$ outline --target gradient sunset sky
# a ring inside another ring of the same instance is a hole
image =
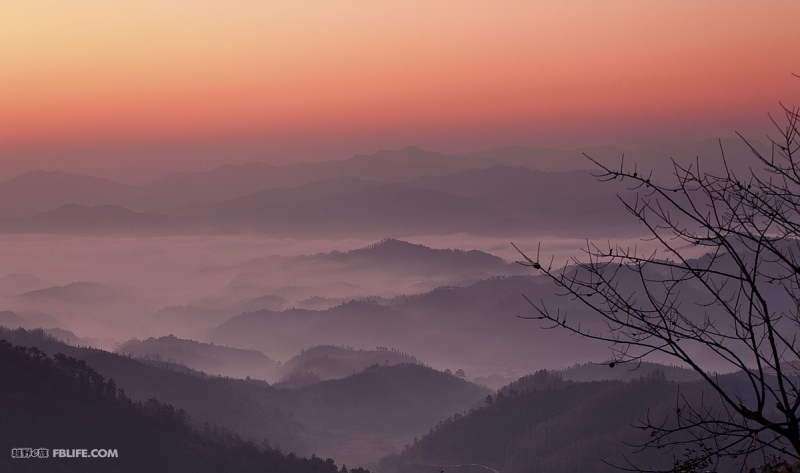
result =
[[[223,163],[318,161],[412,145],[443,152],[466,152],[507,145],[571,148],[588,145],[653,143],[730,136],[736,131],[761,139],[769,129],[768,113],[779,113],[779,103],[800,104],[800,54],[799,1],[484,1],[480,0],[424,1],[237,1],[203,0],[5,1],[0,3],[0,180],[37,167],[98,174],[130,182],[144,181],[173,170],[207,169]]]

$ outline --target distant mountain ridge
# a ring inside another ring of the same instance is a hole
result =
[[[77,281],[65,285],[48,287],[19,294],[5,299],[5,307],[20,313],[34,312],[53,315],[60,322],[57,326],[84,335],[92,333],[92,337],[105,340],[116,337],[115,333],[125,333],[129,336],[141,335],[144,320],[154,320],[146,316],[153,308],[154,302],[144,296],[135,288],[85,281]]]
[[[266,164],[228,165],[206,172],[174,173],[144,186],[123,185],[107,180],[59,172],[32,172],[0,183],[0,233],[29,233],[137,235],[229,234],[240,233],[265,234],[278,237],[307,237],[323,234],[333,238],[457,234],[499,236],[527,234],[632,233],[640,230],[618,201],[617,194],[632,200],[632,191],[613,182],[599,182],[585,169],[595,167],[578,151],[565,152],[510,147],[469,155],[453,156],[410,147],[337,161],[273,166]],[[662,167],[672,153],[685,154],[696,148],[708,154],[710,143],[700,142],[694,147],[667,147],[647,149]],[[617,149],[608,147],[589,150],[599,160],[616,167]],[[669,178],[670,172],[659,172],[654,178]],[[742,155],[742,144],[728,145]],[[556,165],[557,160],[583,164]]]
[[[421,244],[416,244],[393,238],[386,238],[380,241],[365,247],[344,252],[336,251],[321,255],[326,259],[336,261],[344,261],[358,259],[367,259],[385,262],[391,261],[402,262],[417,265],[432,261],[438,265],[467,265],[471,270],[505,266],[506,262],[502,258],[477,250],[441,249],[430,248]]]
[[[0,297],[7,296],[12,296],[26,292],[53,286],[53,284],[45,280],[30,274],[22,273],[13,273],[0,278]]]
[[[568,151],[545,148],[506,147],[459,155],[449,155],[409,147],[399,150],[384,150],[368,155],[359,155],[344,160],[276,166],[260,162],[238,165],[224,165],[209,171],[171,173],[146,185],[126,185],[107,179],[59,171],[31,171],[0,183],[0,217],[18,217],[52,210],[66,204],[75,204],[83,206],[117,205],[139,212],[177,208],[199,203],[207,204],[237,198],[275,188],[292,188],[327,179],[345,177],[381,183],[401,183],[424,177],[442,176],[472,169],[484,169],[497,165],[558,172],[594,169],[594,165],[584,157],[584,153],[610,165],[617,165],[624,153],[627,163],[640,162],[640,170],[656,168],[659,175],[671,175],[670,157],[686,162],[700,157],[712,167],[720,161],[718,140],[705,140],[685,146],[652,146],[635,150],[625,150],[614,147],[591,147]],[[739,156],[750,156],[750,152],[739,139],[724,139],[723,144],[730,162],[735,162]],[[761,143],[752,142],[758,148],[765,148]]]
[[[431,248],[421,244],[417,244],[394,238],[386,238],[365,247],[346,251],[333,250],[332,252],[287,257],[281,256],[271,256],[226,266],[217,266],[200,269],[200,273],[225,270],[255,270],[265,266],[277,264],[288,268],[301,264],[320,264],[331,263],[341,265],[355,265],[362,268],[379,265],[384,269],[390,270],[398,266],[411,269],[421,274],[437,269],[441,272],[456,270],[465,272],[496,270],[508,268],[508,263],[500,257],[478,250],[467,250]]]
[[[362,371],[371,365],[395,365],[403,363],[418,364],[416,357],[383,347],[372,350],[357,349],[327,345],[321,345],[304,350],[287,361],[280,367],[282,372],[283,380],[278,386],[283,387],[297,387],[331,379],[340,379]]]
[[[335,251],[325,254],[306,257],[312,260],[316,259],[361,267],[377,266],[386,271],[397,271],[404,273],[429,276],[456,275],[463,277],[478,275],[482,277],[489,277],[497,275],[509,275],[526,273],[525,269],[517,265],[506,261],[499,257],[483,251],[442,248],[433,248],[393,238],[387,238],[368,246],[344,252]]]
[[[217,374],[240,378],[251,377],[271,381],[275,376],[276,362],[268,356],[256,350],[241,349],[182,339],[170,335],[157,338],[152,337],[144,340],[132,339],[120,345],[114,352],[118,353],[156,361],[170,361],[185,365],[199,371],[204,371],[212,375]]]
[[[349,176],[340,176],[311,182],[295,187],[282,187],[270,188],[254,193],[228,200],[221,201],[210,204],[194,204],[187,207],[170,211],[171,215],[184,213],[211,214],[230,211],[240,211],[246,209],[256,209],[265,205],[324,199],[382,185],[383,183],[376,181],[360,179]]]
[[[83,206],[116,205],[128,205],[136,191],[136,187],[117,183],[110,180],[58,171],[32,171],[0,183],[0,217],[19,217],[56,209],[67,204]]]
[[[200,231],[209,227],[200,220],[191,216],[169,216],[150,212],[140,213],[115,205],[104,205],[88,207],[76,204],[66,204],[52,210],[27,216],[0,220],[0,233],[20,233],[93,234],[181,234]]]
[[[619,201],[618,194],[631,199],[633,194],[627,187],[615,182],[601,182],[588,171],[543,172],[526,168],[498,165],[483,169],[471,169],[444,176],[418,178],[409,182],[410,186],[428,189],[477,200],[500,210],[510,217],[524,223],[525,228],[580,229],[594,231],[601,227],[604,231],[631,226],[632,220]]]
[[[171,173],[146,185],[125,185],[106,179],[58,171],[32,171],[0,183],[0,217],[17,217],[52,210],[66,204],[75,204],[83,206],[118,205],[137,211],[181,207],[197,203],[212,203],[241,197],[274,188],[298,187],[316,181],[342,177],[385,183],[401,182],[425,175],[447,174],[475,166],[488,166],[493,163],[483,158],[463,158],[425,151],[418,148],[410,147],[401,150],[380,151],[368,156],[359,155],[346,160],[276,166],[258,162],[241,165],[224,165],[210,171]]]
[[[329,237],[336,237],[360,235],[367,236],[392,235],[399,236],[427,233],[437,234],[459,232],[473,232],[484,234],[513,231],[520,227],[520,223],[481,201],[457,196],[433,190],[413,188],[404,184],[395,183],[366,188],[328,198],[291,202],[266,204],[253,209],[227,209],[221,212],[210,212],[204,215],[229,232],[244,231],[283,236],[324,234]]]
[[[17,295],[16,298],[31,300],[52,300],[60,302],[95,303],[100,303],[115,299],[119,297],[128,297],[126,293],[118,288],[93,282],[80,281],[61,286],[53,286],[24,293]]]
[[[345,177],[316,182],[297,188],[272,189],[235,199],[208,204],[197,203],[181,208],[165,209],[161,212],[138,212],[116,205],[86,206],[68,203],[55,209],[27,216],[0,219],[0,233],[19,233],[169,235],[207,233],[220,234],[253,233],[284,237],[305,237],[324,234],[330,237],[370,237],[465,233],[479,235],[511,235],[584,231],[632,231],[636,222],[627,215],[619,202],[614,186],[604,186],[585,172],[546,174],[523,169],[496,166],[491,168],[466,171],[443,177],[419,178],[407,184],[398,183],[384,184]],[[565,194],[568,187],[576,190]]]
[[[355,300],[322,310],[290,309],[279,311],[262,311],[239,314],[208,330],[204,339],[239,347],[253,347],[278,358],[293,353],[292,347],[338,344],[363,347],[390,346],[412,353],[435,365],[468,368],[472,366],[510,366],[526,370],[549,363],[551,367],[554,360],[569,365],[589,359],[603,359],[608,356],[605,345],[578,340],[562,332],[540,330],[540,322],[523,319],[534,312],[522,294],[559,303],[563,309],[576,309],[576,303],[559,299],[554,293],[554,288],[541,279],[532,276],[493,277],[461,287],[442,287],[425,293],[378,300],[363,299]],[[598,322],[576,310],[574,317],[593,327]]]
[[[253,312],[262,309],[279,310],[292,307],[301,308],[329,308],[352,299],[372,298],[390,298],[400,294],[418,294],[443,285],[462,286],[486,278],[527,273],[527,268],[482,251],[432,248],[395,239],[384,239],[376,243],[352,250],[293,256],[274,255],[246,260],[238,263],[203,267],[196,272],[203,277],[230,278],[227,286],[221,293],[193,301],[191,305],[226,309],[232,316],[242,312]],[[301,282],[303,286],[286,286],[288,280]]]

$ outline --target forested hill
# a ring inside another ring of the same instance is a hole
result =
[[[61,354],[50,357],[38,349],[15,346],[5,340],[0,340],[0,372],[3,378],[0,391],[0,448],[6,453],[0,457],[0,470],[30,472],[46,471],[73,472],[141,472],[145,471],[196,472],[234,471],[238,472],[335,473],[342,471],[330,459],[324,460],[314,457],[307,459],[255,444],[229,432],[207,424],[199,430],[195,430],[185,412],[154,399],[144,402],[132,402],[111,379],[107,380],[83,361]],[[117,449],[118,458],[54,458],[51,451],[55,449]],[[49,458],[30,458],[12,459],[9,454],[12,448],[47,448],[50,452]],[[349,471],[364,473],[360,468]]]
[[[374,350],[367,350],[327,345],[319,345],[303,351],[286,362],[281,367],[283,381],[275,386],[284,387],[298,387],[313,384],[320,381],[332,379],[340,379],[360,372],[372,365],[418,364],[418,360],[413,356],[384,347],[379,347]]]
[[[626,449],[625,442],[636,443],[642,440],[643,433],[631,427],[650,413],[656,418],[665,416],[674,405],[679,384],[665,379],[660,371],[629,382],[613,381],[579,382],[563,381],[558,375],[538,373],[523,383],[501,391],[498,395],[487,399],[483,407],[474,409],[465,414],[457,414],[442,422],[400,454],[385,458],[381,465],[381,473],[411,473],[423,465],[474,464],[486,465],[506,473],[523,472],[578,472],[585,473],[618,471],[603,461],[625,464],[621,454],[633,454],[633,449]],[[672,455],[665,456],[660,451],[645,451],[645,456],[637,456],[637,460],[653,467],[671,466]]]
[[[421,365],[408,364],[392,365],[373,365],[361,373],[296,389],[275,388],[262,381],[210,377],[178,365],[165,369],[131,358],[99,350],[68,346],[44,335],[42,331],[8,330],[0,327],[0,338],[6,338],[16,345],[36,347],[50,355],[61,352],[82,360],[106,377],[113,378],[132,400],[145,402],[153,396],[184,410],[195,419],[225,426],[247,437],[266,438],[271,444],[302,455],[316,454],[322,457],[332,457],[350,466],[367,466],[407,443],[408,439],[422,434],[437,421],[474,406],[488,394],[487,390],[458,378]]]
[[[120,354],[158,361],[169,361],[179,363],[204,372],[239,378],[252,377],[269,381],[274,375],[276,367],[276,362],[261,351],[242,349],[178,338],[172,335],[156,338],[152,337],[144,340],[132,339],[120,345],[115,351]]]
[[[254,399],[255,394],[269,389],[266,383],[202,376],[196,373],[187,374],[188,369],[175,364],[171,369],[164,369],[130,358],[101,350],[69,346],[45,335],[42,331],[8,330],[0,327],[0,337],[16,345],[39,348],[50,356],[60,352],[84,361],[104,376],[115,380],[118,386],[124,389],[128,396],[135,401],[145,401],[154,396],[163,401],[183,409],[194,418],[225,426],[242,434],[256,438],[266,438],[273,444],[278,444],[284,449],[302,454],[312,454],[307,426],[271,406],[263,406]]]

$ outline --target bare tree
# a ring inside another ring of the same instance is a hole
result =
[[[587,243],[586,254],[563,267],[554,268],[552,258],[542,262],[539,248],[535,257],[522,254],[527,264],[551,279],[565,296],[578,300],[602,323],[602,328],[588,328],[585,317],[568,314],[541,301],[530,301],[536,312],[529,318],[543,320],[546,327],[563,329],[592,339],[608,342],[613,356],[608,365],[636,362],[653,355],[669,358],[695,370],[707,384],[704,398],[681,395],[669,420],[647,419],[640,426],[650,438],[642,447],[686,448],[687,454],[675,462],[673,471],[698,471],[725,457],[743,466],[750,455],[782,454],[784,458],[800,460],[800,296],[800,143],[799,137],[800,109],[784,107],[780,123],[773,119],[779,133],[766,154],[746,140],[756,164],[744,175],[738,175],[726,161],[722,150],[723,172],[703,172],[699,162],[685,167],[674,162],[673,186],[662,183],[630,166],[611,167],[592,160],[599,167],[598,178],[605,181],[620,180],[628,183],[637,196],[621,202],[646,229],[655,251],[642,252],[634,248]],[[711,371],[712,365],[719,371],[738,372],[739,384]]]

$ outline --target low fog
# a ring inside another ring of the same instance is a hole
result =
[[[530,149],[502,149],[465,157],[448,156],[410,148],[336,162],[286,166],[230,166],[203,173],[173,174],[146,186],[132,186],[63,173],[32,173],[0,183],[0,207],[10,215],[0,222],[0,325],[54,328],[71,341],[113,350],[129,340],[168,336],[258,351],[279,362],[317,345],[349,346],[368,350],[380,345],[406,352],[439,369],[465,369],[468,377],[511,376],[542,368],[562,368],[575,363],[606,359],[607,348],[554,331],[542,331],[538,322],[520,319],[533,313],[523,297],[545,297],[567,307],[571,305],[528,268],[514,263],[523,258],[514,247],[565,266],[572,257],[582,259],[589,240],[647,251],[650,243],[641,240],[644,230],[625,211],[617,196],[635,198],[635,190],[613,182],[601,183],[577,165],[577,156]],[[609,161],[613,149],[599,151]],[[685,152],[708,147],[704,141]]]
[[[556,331],[541,330],[541,322],[518,318],[534,314],[523,296],[547,298],[567,307],[575,304],[557,298],[554,288],[517,261],[523,258],[510,243],[533,255],[540,246],[562,264],[585,251],[586,239],[525,236],[499,239],[458,234],[379,240],[323,240],[275,239],[247,236],[140,237],[1,236],[0,259],[0,292],[5,315],[0,315],[0,325],[59,329],[60,338],[112,350],[130,340],[171,335],[184,339],[258,351],[277,361],[286,361],[303,350],[319,345],[350,346],[363,350],[383,346],[404,351],[439,369],[464,369],[470,378],[497,376],[508,378],[543,368],[563,368],[579,362],[601,361],[610,355],[606,347]],[[616,242],[647,249],[638,237]],[[223,373],[241,377],[245,372],[238,369]],[[257,374],[271,383],[280,379]]]

